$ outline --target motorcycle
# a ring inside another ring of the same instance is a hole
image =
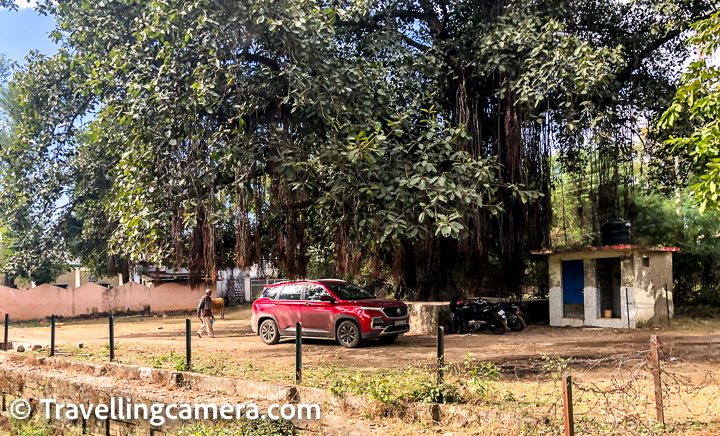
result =
[[[525,322],[519,313],[519,308],[518,304],[506,302],[497,304],[498,309],[503,311],[505,316],[506,322],[508,328],[513,331],[518,332],[522,331],[526,326]]]
[[[450,301],[450,310],[452,314],[452,325],[455,333],[463,333],[472,329],[472,332],[482,329],[486,329],[497,335],[501,335],[505,333],[507,328],[505,320],[500,313],[502,311],[482,300],[477,300],[473,302],[465,301],[462,295],[457,295]]]

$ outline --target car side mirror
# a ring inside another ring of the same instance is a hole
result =
[[[331,296],[327,295],[323,295],[321,296],[320,297],[320,301],[323,302],[328,302],[335,303],[335,299]]]

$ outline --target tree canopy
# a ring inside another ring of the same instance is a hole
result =
[[[551,153],[561,152],[561,164],[571,171],[594,158],[603,169],[595,205],[612,216],[628,212],[620,207],[618,187],[626,182],[622,174],[623,157],[633,152],[633,139],[640,119],[657,119],[670,103],[676,90],[672,74],[687,55],[681,36],[691,23],[718,10],[716,3],[707,0],[617,2],[610,0],[497,1],[391,0],[354,2],[309,0],[213,1],[60,0],[44,2],[38,10],[55,16],[59,27],[53,34],[63,47],[54,57],[31,54],[27,68],[15,77],[22,115],[16,142],[1,151],[3,218],[12,229],[20,229],[22,212],[41,225],[45,238],[98,270],[142,262],[189,268],[192,280],[214,280],[220,267],[270,262],[291,277],[306,276],[310,249],[332,251],[337,274],[391,269],[399,297],[426,299],[444,298],[459,286],[481,288],[499,284],[516,293],[523,282],[526,250],[548,246],[551,220]]]
[[[709,61],[720,51],[720,11],[707,18],[693,24],[694,35],[687,40],[691,47],[696,48],[699,59],[693,61],[687,71],[681,76],[681,84],[672,104],[662,117],[660,127],[665,129],[686,127],[679,136],[671,136],[667,143],[674,151],[683,152],[690,155],[695,163],[699,164],[704,171],[699,182],[693,186],[694,194],[701,213],[709,207],[717,209],[720,205],[720,66]]]

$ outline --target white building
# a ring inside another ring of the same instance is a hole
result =
[[[640,323],[652,321],[657,323],[668,319],[673,313],[672,293],[673,289],[672,253],[680,250],[674,247],[647,248],[629,245],[608,246],[556,251],[546,250],[533,252],[533,254],[548,255],[550,288],[549,292],[550,326],[590,326],[616,328],[634,328]]]

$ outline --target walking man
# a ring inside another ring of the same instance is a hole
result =
[[[197,316],[201,319],[202,325],[197,332],[198,337],[202,337],[202,332],[207,331],[209,338],[215,338],[212,324],[214,320],[214,316],[212,312],[212,302],[211,295],[212,291],[210,289],[206,289],[205,296],[200,299],[197,309]]]

